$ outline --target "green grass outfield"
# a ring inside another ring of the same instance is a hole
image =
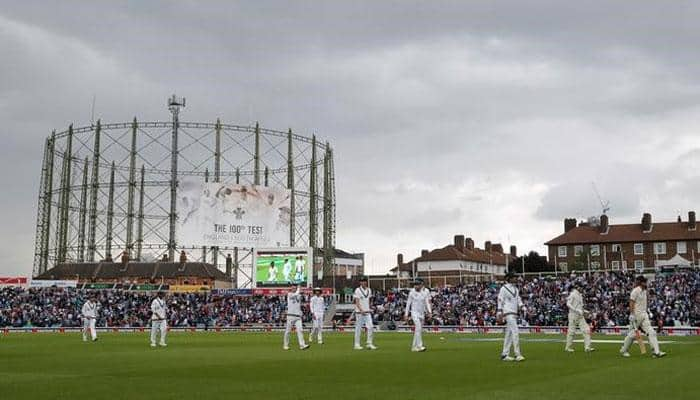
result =
[[[282,333],[213,333],[170,333],[168,348],[149,348],[147,333],[101,334],[97,343],[83,343],[79,334],[20,334],[0,335],[0,399],[186,399],[190,400],[227,399],[516,399],[697,399],[700,386],[700,337],[661,337],[674,342],[661,346],[669,355],[661,360],[640,356],[638,348],[633,348],[632,358],[624,359],[618,356],[618,343],[596,343],[597,352],[585,354],[580,343],[573,354],[563,353],[562,335],[521,335],[521,346],[527,361],[520,363],[505,363],[498,359],[501,343],[473,339],[498,339],[498,335],[425,334],[427,353],[409,352],[411,335],[403,333],[376,333],[377,351],[353,351],[351,334],[325,334],[326,344],[305,351],[281,349]],[[619,340],[619,336],[599,336],[600,340]]]

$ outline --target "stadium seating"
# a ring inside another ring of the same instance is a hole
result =
[[[584,297],[588,308],[593,314],[594,325],[599,327],[621,325],[626,325],[628,295],[632,287],[633,275],[620,273],[597,273],[589,276],[521,279],[519,285],[527,311],[520,321],[521,325],[554,326],[565,326],[567,313],[565,298],[572,279],[585,280]],[[284,322],[285,298],[278,296],[237,296],[233,294],[215,295],[208,293],[171,293],[167,298],[169,309],[169,325],[176,327],[225,327],[258,324],[280,325]],[[0,288],[0,327],[81,327],[79,311],[89,290],[66,288],[27,289],[16,287]],[[649,307],[656,325],[675,326],[700,326],[700,271],[690,271],[672,274],[658,274],[650,281]],[[433,289],[433,316],[427,323],[433,325],[495,325],[496,298],[499,286],[498,282],[481,282],[466,285]],[[120,290],[95,290],[101,307],[97,325],[113,327],[140,327],[148,325],[150,316],[149,305],[152,295],[148,292]],[[377,323],[399,321],[403,315],[407,290],[375,292],[373,317]],[[306,307],[304,320],[309,322],[310,318]]]

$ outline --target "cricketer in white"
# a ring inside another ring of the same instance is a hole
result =
[[[505,278],[506,282],[501,288],[498,295],[497,304],[497,318],[502,323],[505,318],[505,333],[503,349],[501,355],[502,361],[524,361],[525,359],[520,352],[519,339],[519,331],[517,321],[518,314],[520,309],[525,309],[519,294],[519,290],[515,285],[516,278],[514,274],[508,273]],[[515,358],[509,356],[511,345],[513,348]]]
[[[87,335],[89,331],[92,341],[97,341],[97,336],[95,327],[97,315],[97,304],[95,298],[93,294],[91,294],[86,302],[82,305],[81,313],[83,321],[83,326],[82,335],[83,341],[87,341]]]
[[[304,341],[302,321],[301,322],[302,312],[301,306],[302,300],[302,296],[299,285],[294,291],[290,291],[287,295],[287,310],[286,325],[283,342],[283,350],[289,350],[289,337],[293,326],[296,330],[300,349],[303,350],[309,347]]]
[[[158,292],[157,296],[151,303],[151,322],[150,345],[152,347],[156,347],[157,337],[160,333],[160,338],[159,345],[165,347],[167,346],[166,342],[167,328],[167,307],[164,298],[163,292]]]
[[[424,321],[426,316],[429,317],[432,312],[430,300],[430,291],[423,286],[423,281],[420,279],[416,279],[414,283],[414,288],[409,292],[405,310],[404,319],[408,319],[409,311],[414,325],[414,332],[412,346],[412,351],[417,352],[421,352],[426,350],[423,344],[422,333]]]
[[[647,280],[643,275],[639,275],[635,280],[635,286],[630,295],[629,305],[630,309],[629,322],[630,322],[629,331],[620,350],[622,357],[630,357],[628,350],[636,335],[636,330],[639,329],[648,336],[649,342],[653,350],[653,357],[661,358],[667,354],[660,350],[656,332],[651,325],[647,309]]]
[[[325,307],[324,297],[321,295],[322,291],[320,288],[314,288],[314,294],[310,301],[310,306],[312,317],[312,329],[309,338],[309,342],[313,342],[316,337],[318,344],[323,344],[322,332],[324,319]]]
[[[363,348],[360,343],[362,328],[366,326],[367,334],[367,348],[371,350],[376,350],[377,348],[373,343],[373,324],[369,300],[372,296],[372,291],[368,286],[368,281],[367,277],[362,277],[360,280],[360,286],[355,290],[354,294],[355,316],[356,320],[354,338],[354,350],[362,350]]]
[[[574,352],[573,345],[573,340],[577,327],[581,331],[584,337],[584,348],[587,353],[595,350],[591,347],[591,339],[590,328],[585,319],[589,312],[584,309],[583,298],[578,289],[583,283],[577,280],[573,283],[568,297],[567,298],[567,306],[569,310],[568,319],[568,324],[565,351],[570,352]]]

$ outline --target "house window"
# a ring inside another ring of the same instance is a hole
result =
[[[613,261],[612,260],[611,265],[612,270],[617,271],[620,269],[620,262],[618,261]]]
[[[566,262],[563,262],[559,263],[559,269],[563,272],[567,272],[568,270],[568,263]]]
[[[637,255],[643,255],[644,253],[644,244],[642,243],[635,243],[634,246],[634,254]]]
[[[664,242],[658,242],[654,243],[654,254],[659,255],[667,254],[666,253],[666,243]]]
[[[634,263],[634,267],[636,271],[640,273],[643,272],[644,268],[644,261],[642,260],[635,260]]]
[[[574,246],[574,254],[575,256],[579,256],[583,251],[583,246],[581,245],[578,245]]]
[[[625,261],[623,260],[621,264],[622,271],[626,272],[627,270],[627,261]]]
[[[677,254],[686,254],[687,252],[687,243],[685,242],[677,242]]]
[[[591,262],[591,269],[596,270],[600,269],[600,262],[594,261],[595,262]]]
[[[567,257],[567,246],[559,246],[558,249],[558,256],[561,257]]]
[[[599,256],[600,254],[600,245],[591,245],[590,248],[590,255],[593,256]]]
[[[611,249],[612,252],[620,252],[622,248],[621,249],[621,244],[612,244]]]

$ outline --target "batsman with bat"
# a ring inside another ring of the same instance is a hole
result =
[[[630,295],[630,300],[629,304],[630,310],[629,321],[631,325],[620,352],[623,357],[630,357],[629,348],[635,338],[639,344],[643,355],[646,351],[646,349],[640,335],[639,330],[648,336],[653,352],[653,357],[658,358],[665,356],[667,354],[659,350],[659,345],[656,333],[651,324],[647,310],[647,279],[641,275],[635,279],[635,286]]]

